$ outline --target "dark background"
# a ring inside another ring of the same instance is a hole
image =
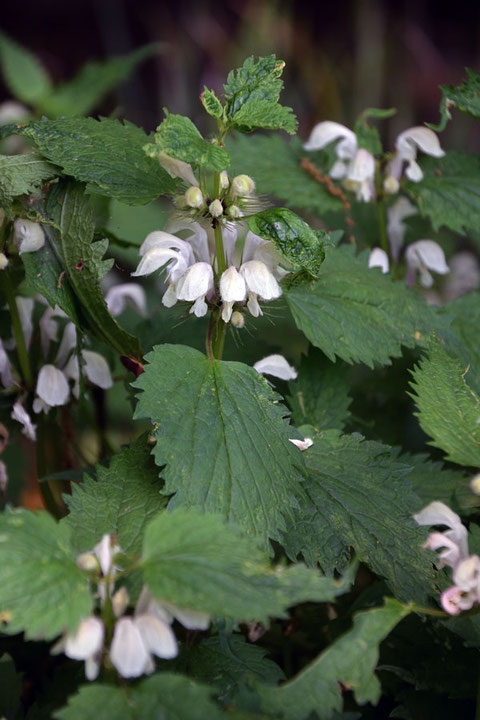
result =
[[[409,0],[400,3],[365,0],[346,2],[277,2],[273,0],[206,0],[166,2],[155,0],[25,0],[1,4],[0,28],[38,54],[56,82],[69,79],[87,59],[99,59],[129,51],[152,40],[164,42],[163,53],[145,62],[136,74],[98,109],[104,114],[120,113],[150,131],[161,121],[163,105],[175,112],[190,115],[202,126],[203,120],[198,96],[204,84],[219,90],[227,70],[241,63],[246,56],[273,52],[287,61],[284,103],[293,106],[300,119],[300,132],[304,137],[315,122],[332,118],[349,125],[364,107],[398,107],[398,115],[383,126],[389,146],[398,132],[414,124],[438,120],[439,83],[460,83],[466,65],[479,69],[480,41],[480,2]],[[479,147],[474,125],[462,117],[448,131],[448,144]],[[4,87],[0,87],[1,100],[9,96]]]

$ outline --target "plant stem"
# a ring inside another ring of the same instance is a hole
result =
[[[33,382],[28,353],[15,297],[8,270],[0,271],[0,281],[2,289],[8,304],[11,318],[12,327],[16,343],[16,350],[25,387],[30,390],[33,386]]]
[[[385,216],[384,197],[383,193],[381,171],[380,166],[377,162],[375,173],[376,203],[381,248],[388,254],[389,254],[388,242],[387,237]]]
[[[477,689],[476,705],[475,714],[475,720],[480,720],[480,674],[479,672],[479,677]]]
[[[223,242],[221,225],[215,220],[214,227],[215,241],[217,262],[218,274],[220,278],[222,274],[227,268],[224,250]]]
[[[38,421],[37,428],[36,456],[37,466],[37,478],[39,479],[48,475],[48,465],[46,453],[46,442],[48,434],[44,417],[40,416]],[[45,507],[50,514],[58,520],[65,515],[65,513],[55,498],[55,494],[59,494],[59,492],[55,493],[55,490],[59,491],[58,485],[58,481],[50,481],[46,480],[39,483],[40,492]],[[57,483],[57,487],[53,487],[53,483]]]
[[[216,359],[222,359],[227,326],[219,314],[216,324],[215,329],[215,335],[212,348],[213,356]]]

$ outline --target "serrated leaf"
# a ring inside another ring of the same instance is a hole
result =
[[[269,538],[278,538],[286,517],[292,517],[297,487],[304,477],[304,462],[301,453],[288,440],[298,435],[285,418],[288,413],[278,401],[278,396],[255,370],[239,362],[209,361],[207,357],[193,348],[165,344],[157,347],[146,356],[145,371],[132,386],[140,390],[135,418],[148,418],[156,424],[153,454],[165,480],[164,494],[175,494],[168,507],[201,507],[204,511],[217,513],[245,527],[248,533],[255,534],[267,547]]]
[[[109,244],[107,240],[93,243],[94,224],[92,207],[82,185],[70,182],[60,189],[52,210],[53,218],[60,230],[60,241],[66,273],[75,293],[82,305],[82,310],[88,321],[92,332],[101,340],[105,342],[122,355],[131,355],[137,358],[141,357],[141,349],[137,339],[122,329],[115,319],[110,315],[99,282],[113,262],[102,259]]]
[[[227,150],[219,145],[211,143],[204,139],[192,121],[187,117],[168,113],[162,123],[158,126],[155,136],[155,143],[146,145],[145,150],[149,157],[154,158],[163,152],[172,157],[190,164],[219,172],[226,168],[230,162]]]
[[[325,184],[318,183],[301,165],[302,157],[306,157],[306,153],[297,142],[287,140],[279,135],[264,136],[260,135],[247,137],[237,134],[234,138],[229,138],[227,144],[234,173],[246,173],[255,179],[257,190],[261,193],[273,195],[288,206],[300,209],[308,209],[320,215],[333,211],[342,211],[342,201],[328,192]],[[329,166],[325,166],[325,175]]]
[[[450,85],[441,85],[442,97],[440,107],[441,119],[439,125],[427,124],[434,130],[440,132],[444,130],[448,121],[452,118],[451,109],[453,107],[475,118],[480,118],[480,73],[466,67],[467,78],[457,87]]]
[[[338,361],[334,364],[319,351],[314,348],[310,348],[308,356],[303,357],[299,367],[297,380],[289,384],[290,392],[289,403],[292,413],[292,418],[296,426],[308,424],[313,426],[319,430],[325,430],[330,428],[343,429],[350,416],[349,407],[352,401],[349,395],[349,387],[347,380],[348,366]]]
[[[38,190],[41,185],[44,181],[49,180],[59,174],[60,170],[33,153],[28,154],[8,156],[0,156],[0,205],[4,205],[11,202],[13,198],[20,195],[33,193]]]
[[[363,119],[359,119],[355,125],[354,129],[358,144],[359,147],[365,149],[373,155],[381,155],[383,150],[378,129],[367,124]]]
[[[72,485],[72,495],[64,496],[70,512],[63,522],[71,528],[76,551],[80,553],[91,550],[104,533],[117,534],[120,548],[128,554],[140,553],[145,525],[166,506],[167,499],[160,494],[161,485],[146,436],[142,435],[139,439],[112,458],[108,467],[96,465],[96,479],[86,475],[82,483]]]
[[[347,589],[350,578],[343,582],[339,582],[301,564],[285,567],[272,568],[266,553],[259,549],[253,537],[242,534],[239,528],[231,524],[227,526],[218,515],[200,514],[197,510],[180,508],[170,512],[162,513],[150,522],[146,529],[141,563],[146,584],[153,595],[176,605],[236,620],[268,622],[268,617],[284,617],[288,607],[307,600],[318,601],[329,601]]]
[[[424,157],[420,162],[425,177],[419,183],[407,182],[405,188],[418,206],[421,214],[429,218],[435,231],[444,226],[463,235],[467,229],[477,230],[480,224],[480,157],[474,154],[449,151],[443,158]]]
[[[16,98],[26,103],[35,105],[51,89],[51,82],[49,77],[39,60],[28,50],[4,34],[0,32],[0,62],[4,80],[10,91]]]
[[[220,720],[226,716],[211,699],[212,688],[194,682],[186,677],[167,672],[163,672],[142,680],[134,687],[117,688],[110,685],[96,684],[81,687],[78,693],[69,699],[68,705],[55,713],[54,717],[59,720],[91,720],[93,708],[96,720],[117,720],[129,718],[140,720],[205,720]]]
[[[159,44],[152,43],[127,54],[114,57],[102,62],[86,62],[75,77],[59,86],[40,101],[39,105],[42,111],[50,117],[81,115],[85,115],[92,111],[102,99],[106,95],[127,79],[139,64],[159,50]]]
[[[284,84],[280,78],[285,64],[283,60],[276,60],[275,55],[260,58],[256,63],[253,56],[246,59],[242,67],[229,73],[224,89],[225,95],[225,113],[228,126],[235,127],[241,131],[249,131],[257,127],[272,129],[283,129],[292,134],[296,131],[297,121],[290,108],[286,108],[278,104],[279,96]]]
[[[141,205],[152,201],[160,195],[175,193],[176,183],[158,163],[145,155],[143,148],[149,138],[142,129],[128,122],[103,118],[98,121],[92,118],[60,118],[51,120],[45,119],[32,121],[27,125],[10,131],[24,135],[33,141],[38,153],[62,168],[65,174],[70,175],[77,180],[90,184],[87,191],[112,197],[131,205]]]
[[[93,602],[87,577],[76,565],[69,527],[57,524],[51,516],[41,511],[36,514],[25,510],[5,511],[0,516],[0,615],[3,621],[2,631],[14,634],[24,630],[27,638],[49,640],[66,630],[74,631],[81,619],[89,615]]]
[[[214,117],[218,119],[222,116],[223,112],[223,108],[221,102],[217,97],[214,91],[209,89],[205,87],[203,92],[201,95],[201,101],[207,113]]]
[[[412,347],[429,335],[436,323],[434,311],[418,296],[402,283],[392,281],[391,277],[383,275],[378,268],[368,268],[365,255],[356,257],[352,246],[343,246],[335,249],[327,249],[325,262],[320,266],[316,281],[295,286],[285,291],[286,299],[298,328],[302,330],[312,344],[319,348],[334,362],[336,355],[348,362],[361,362],[369,366],[390,364],[390,358],[401,355],[401,346]]]
[[[462,465],[480,468],[480,398],[468,385],[467,367],[457,359],[450,357],[439,342],[435,341],[430,344],[429,356],[424,358],[414,367],[412,383],[413,397],[418,410],[417,416],[421,427],[432,440],[430,444],[444,451],[446,460]]]
[[[295,270],[305,270],[314,277],[318,276],[319,269],[325,257],[324,243],[328,241],[329,237],[327,233],[321,233],[321,237],[310,228],[308,224],[292,211],[285,208],[272,208],[261,212],[249,218],[248,225],[250,230],[257,235],[265,239],[273,242],[285,259],[289,261]]]
[[[425,535],[411,518],[419,507],[419,502],[407,480],[409,466],[398,461],[395,451],[379,443],[364,440],[358,435],[342,436],[336,430],[329,430],[314,437],[314,444],[305,454],[311,477],[304,485],[305,497],[296,523],[287,535],[285,545],[290,557],[302,553],[308,563],[319,562],[326,573],[343,566],[351,546],[359,559],[364,562],[378,575],[385,578],[395,595],[402,600],[424,602],[432,586],[434,576],[430,560],[421,548]]]
[[[361,704],[368,702],[376,704],[381,694],[380,683],[374,672],[379,656],[379,644],[402,619],[410,612],[409,608],[388,597],[384,606],[355,615],[353,628],[338,639],[298,675],[279,688],[259,687],[263,710],[276,713],[284,720],[306,720],[313,713],[321,720],[331,720],[335,712],[341,712],[343,704],[340,683],[353,691],[357,702]]]
[[[468,369],[467,380],[469,385],[475,392],[480,393],[480,347],[478,341],[478,329],[480,325],[480,292],[468,294],[449,303],[443,308],[448,317],[453,318],[447,332],[444,334],[445,346],[451,353],[460,358]]]

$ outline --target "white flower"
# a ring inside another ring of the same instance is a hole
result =
[[[450,273],[443,286],[442,293],[444,300],[450,301],[475,290],[480,286],[480,267],[477,259],[474,254],[468,251],[462,251],[449,258]]]
[[[103,624],[101,620],[95,616],[91,616],[81,621],[76,633],[67,633],[52,647],[51,654],[58,654],[62,652],[68,657],[72,659],[85,661],[85,673],[88,680],[95,680],[99,672],[103,647],[105,632]]]
[[[246,298],[247,293],[245,281],[238,271],[235,266],[231,266],[224,271],[220,279],[220,294],[223,302],[222,315],[222,320],[227,323],[231,320],[233,306],[235,302],[243,302]]]
[[[164,600],[155,600],[145,585],[138,599],[135,611],[136,615],[149,614],[154,616],[171,624],[175,618],[179,622],[186,628],[190,630],[206,630],[210,623],[210,616],[206,613],[185,608],[181,608]]]
[[[3,252],[0,252],[0,271],[5,269],[8,266],[9,262],[8,258],[6,256]]]
[[[44,404],[50,407],[61,406],[66,404],[70,394],[70,390],[68,382],[63,372],[52,364],[46,364],[41,369],[38,376],[36,390],[36,395],[42,400]],[[36,408],[34,403],[34,410],[37,412]]]
[[[446,262],[444,253],[439,244],[431,240],[420,240],[413,243],[407,247],[405,255],[408,270],[406,279],[408,284],[413,284],[417,271],[420,273],[420,282],[423,287],[428,288],[433,285],[433,278],[429,271],[441,274],[445,274],[449,272],[449,268]]]
[[[17,218],[14,223],[14,243],[20,254],[27,252],[33,252],[39,250],[45,243],[45,234],[40,224],[31,221],[27,219]]]
[[[16,296],[16,303],[26,347],[29,348],[33,332],[33,323],[32,319],[34,304],[34,299],[30,297]]]
[[[141,316],[145,316],[147,311],[146,304],[146,295],[142,286],[137,283],[124,283],[111,287],[105,295],[105,301],[109,311],[112,316],[116,317],[122,314],[129,303]]]
[[[416,160],[418,150],[437,158],[445,156],[445,153],[440,146],[437,135],[430,129],[422,126],[416,126],[406,130],[399,135],[396,140],[396,155],[389,165],[387,170],[387,174],[398,180],[401,178],[403,163],[407,163],[405,174],[412,182],[420,182],[423,178],[423,173]]]
[[[2,341],[0,337],[0,380],[4,388],[8,390],[15,385],[11,370],[12,370],[12,365],[5,349]]]
[[[376,247],[371,250],[368,263],[368,268],[376,267],[380,267],[383,274],[390,272],[389,271],[389,261],[387,253],[381,248]]]
[[[204,298],[214,287],[214,283],[213,270],[210,264],[203,262],[198,262],[189,267],[177,283],[176,290],[176,296],[178,300],[183,300],[194,303],[189,312],[194,314],[198,317],[204,316],[207,312],[208,308]]]
[[[405,196],[400,196],[396,201],[387,211],[387,231],[392,257],[395,262],[398,261],[399,255],[404,242],[404,238],[407,228],[404,220],[419,213],[417,209]]]
[[[231,194],[233,198],[238,196],[243,197],[249,196],[253,194],[255,190],[255,182],[250,176],[243,174],[244,175],[239,175],[233,178],[231,185]]]
[[[286,381],[295,380],[297,377],[297,372],[294,367],[292,367],[282,355],[276,354],[272,354],[256,362],[252,367],[260,374],[267,374]]]
[[[240,268],[240,273],[244,278],[248,294],[248,299],[247,306],[252,316],[257,317],[263,314],[258,302],[258,298],[266,301],[278,298],[283,293],[274,276],[268,268],[265,263],[257,260],[252,260],[242,264]]]
[[[198,186],[198,182],[190,165],[183,161],[170,157],[166,153],[162,152],[158,154],[158,159],[163,168],[168,172],[171,177],[175,178],[179,177],[189,184]]]
[[[36,425],[33,424],[29,415],[25,410],[23,406],[19,400],[14,404],[11,415],[11,418],[22,424],[23,427],[22,432],[26,437],[34,442],[36,441]]]
[[[340,139],[335,148],[338,159],[329,171],[329,175],[334,179],[345,178],[345,186],[356,193],[357,200],[367,202],[374,196],[375,159],[365,148],[359,148],[355,133],[341,124],[329,120],[318,124],[313,128],[308,141],[303,145],[306,150],[313,151],[322,149],[332,142]],[[347,165],[345,161],[349,161]]]
[[[192,208],[199,209],[204,206],[205,202],[202,191],[198,187],[192,186],[185,192],[185,200],[187,205]]]
[[[299,450],[304,451],[306,450],[313,445],[313,441],[312,439],[307,437],[303,441],[298,439],[289,439],[290,442],[296,446]]]

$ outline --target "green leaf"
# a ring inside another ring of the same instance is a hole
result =
[[[90,551],[104,534],[116,534],[122,550],[128,554],[140,553],[145,525],[166,506],[167,499],[160,494],[161,485],[146,436],[142,435],[129,447],[124,449],[112,458],[108,467],[96,465],[96,479],[85,475],[82,484],[72,484],[72,496],[66,495],[65,499],[70,512],[63,522],[69,525],[72,530],[76,552]]]
[[[349,407],[351,401],[347,379],[349,368],[346,364],[339,362],[334,364],[315,348],[310,348],[308,356],[303,357],[299,368],[297,380],[289,384],[291,394],[288,399],[292,412],[292,419],[296,426],[308,424],[313,426],[318,430],[325,430],[330,428],[343,429],[350,416]]]
[[[239,634],[228,635],[222,634],[217,636],[204,639],[190,650],[187,661],[188,665],[188,673],[196,680],[214,685],[217,689],[219,702],[223,705],[231,705],[240,688],[252,679],[267,685],[275,685],[284,679],[284,674],[280,667],[271,660],[265,657],[268,651],[263,647],[246,642],[245,637]]]
[[[51,90],[51,83],[48,75],[36,56],[16,42],[0,32],[0,63],[5,82],[11,93],[18,99],[25,103],[34,105]]]
[[[439,132],[444,130],[448,121],[451,119],[451,108],[455,108],[475,118],[480,118],[480,73],[466,67],[467,77],[458,88],[451,85],[444,85],[440,86],[442,93],[442,98],[440,106],[441,119],[439,125],[427,124],[430,128]]]
[[[92,207],[82,185],[74,183],[69,183],[59,190],[53,210],[53,218],[60,229],[60,241],[66,273],[75,292],[82,305],[82,310],[88,321],[92,332],[101,340],[105,342],[122,355],[131,355],[137,358],[141,357],[141,349],[137,339],[122,329],[115,319],[110,315],[99,283],[101,279],[110,268],[113,261],[102,260],[108,245],[108,240],[92,243],[94,228]]]
[[[88,183],[87,191],[113,197],[127,204],[136,205],[147,204],[162,194],[171,194],[175,192],[176,183],[158,163],[146,156],[143,148],[148,138],[142,129],[128,122],[103,118],[98,121],[92,118],[60,118],[51,120],[45,119],[31,121],[27,126],[13,130],[31,139],[41,155],[62,168],[64,172],[79,181]]]
[[[81,687],[78,693],[69,699],[68,705],[53,715],[58,720],[91,720],[93,710],[96,720],[119,720],[124,718],[139,720],[200,720],[220,720],[226,716],[210,698],[213,689],[194,682],[186,677],[167,672],[162,672],[139,682],[136,686],[119,688],[103,684],[93,684]]]
[[[430,561],[421,547],[425,534],[412,519],[420,504],[407,479],[409,466],[398,461],[395,450],[376,442],[364,441],[359,435],[341,436],[337,430],[329,430],[314,437],[314,444],[305,454],[311,477],[304,485],[305,498],[297,520],[286,537],[286,549],[292,558],[301,552],[308,563],[319,562],[325,573],[343,567],[351,546],[360,560],[364,562],[378,575],[385,578],[395,595],[403,600],[424,602],[432,587],[434,575]]]
[[[314,232],[304,220],[290,210],[283,208],[270,208],[249,218],[248,225],[250,230],[257,235],[265,239],[273,242],[275,246],[291,264],[295,270],[305,270],[314,277],[318,275],[319,269],[325,257],[324,244],[329,238],[327,233]]]
[[[424,157],[420,163],[424,174],[423,180],[419,183],[407,182],[405,188],[419,208],[421,215],[430,219],[434,230],[438,230],[443,225],[458,233],[464,234],[467,229],[477,230],[480,224],[480,156],[470,153],[468,154],[450,150],[443,158]]]
[[[224,89],[225,95],[225,113],[228,126],[236,128],[243,132],[252,130],[257,127],[272,129],[283,129],[292,134],[296,132],[297,122],[292,110],[278,104],[279,96],[284,84],[280,78],[286,62],[276,59],[274,55],[260,58],[256,63],[253,56],[246,59],[242,67],[229,73]]]
[[[381,694],[380,683],[374,672],[379,656],[379,644],[402,619],[410,612],[409,608],[388,597],[384,606],[355,615],[353,627],[326,649],[323,653],[298,675],[279,688],[263,687],[258,688],[262,701],[262,709],[269,712],[278,713],[282,720],[307,720],[313,712],[321,720],[331,720],[335,712],[341,712],[343,706],[341,684],[353,690],[357,702],[362,705],[367,702],[377,704]]]
[[[24,630],[27,638],[49,640],[66,630],[74,631],[81,619],[89,615],[93,604],[93,600],[86,575],[77,567],[72,545],[70,528],[63,524],[59,524],[45,512],[34,513],[24,510],[7,511],[0,515],[0,614],[3,620],[2,631],[14,634]]]
[[[469,386],[478,393],[480,393],[480,348],[477,337],[480,324],[480,292],[467,294],[444,306],[445,312],[449,318],[453,318],[448,330],[444,335],[445,344],[448,351],[460,358],[468,369],[467,377]]]
[[[211,361],[199,351],[189,347],[165,344],[154,348],[146,357],[145,371],[132,386],[140,390],[135,418],[148,418],[156,424],[153,454],[157,465],[164,468],[161,473],[165,481],[164,494],[175,494],[168,507],[193,506],[219,514],[245,527],[248,533],[258,536],[267,547],[269,538],[278,538],[286,517],[292,517],[297,489],[305,474],[303,456],[288,439],[299,435],[285,420],[288,411],[278,402],[278,396],[255,370],[239,362]]]
[[[190,119],[184,116],[171,114],[166,111],[166,117],[156,130],[154,144],[149,144],[144,148],[149,158],[155,158],[162,152],[173,158],[204,168],[219,172],[226,168],[230,162],[227,150],[223,147],[211,143],[204,139],[196,127]]]
[[[5,653],[0,659],[0,716],[6,720],[14,719],[21,716],[18,713],[21,704],[22,688],[22,676],[16,672],[15,665],[11,657]]]
[[[33,153],[9,156],[0,156],[0,205],[4,205],[9,203],[17,196],[36,192],[44,181],[49,180],[59,174],[60,170]]]
[[[257,189],[260,193],[273,195],[288,206],[300,209],[308,209],[320,215],[333,211],[342,211],[342,201],[328,192],[325,184],[318,183],[301,165],[302,157],[306,157],[307,153],[303,151],[300,144],[295,141],[291,142],[279,135],[264,136],[260,135],[248,137],[237,135],[226,142],[230,156],[234,173],[246,173],[255,179]],[[325,163],[325,173],[330,166]]]
[[[144,571],[145,582],[154,596],[179,606],[245,622],[256,620],[267,623],[269,617],[285,617],[287,608],[303,601],[332,601],[337,594],[345,592],[350,578],[345,582],[339,582],[301,564],[285,567],[272,568],[267,554],[260,550],[253,537],[243,535],[237,526],[225,524],[220,517],[207,514],[201,515],[197,510],[180,508],[170,512],[161,513],[146,526],[141,564]]]
[[[223,112],[223,108],[221,102],[217,97],[214,91],[209,89],[205,87],[203,92],[201,95],[201,101],[207,113],[214,117],[218,119],[222,116]]]
[[[428,356],[424,358],[414,367],[412,386],[414,394],[412,396],[419,411],[417,415],[421,427],[432,440],[430,444],[444,451],[446,460],[462,465],[480,468],[480,398],[468,385],[465,378],[467,369],[459,359],[450,357],[438,341],[432,341]]]
[[[296,323],[313,345],[320,348],[333,362],[336,355],[348,362],[361,362],[369,366],[390,364],[390,358],[401,355],[401,346],[412,347],[430,333],[435,324],[435,313],[424,301],[402,283],[392,281],[391,277],[383,275],[378,268],[368,268],[365,253],[356,257],[352,246],[343,246],[333,249],[327,249],[326,258],[320,267],[318,281],[295,286],[285,291],[286,299]]]
[[[51,91],[51,93],[42,99],[39,105],[43,112],[50,117],[80,115],[85,115],[92,111],[102,99],[106,95],[127,79],[141,62],[159,51],[160,43],[152,43],[127,54],[114,57],[102,62],[87,62],[75,77]]]

